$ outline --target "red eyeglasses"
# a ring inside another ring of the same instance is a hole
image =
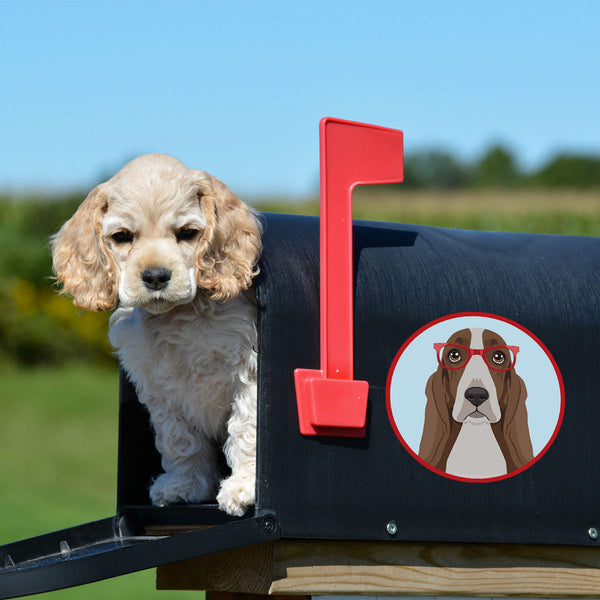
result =
[[[482,357],[489,368],[496,371],[508,371],[514,368],[519,347],[515,346],[496,346],[480,349],[474,349],[455,344],[445,343],[434,343],[434,347],[439,365],[446,369],[463,369],[474,355],[478,355]]]

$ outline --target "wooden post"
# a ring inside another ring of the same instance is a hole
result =
[[[290,541],[286,540],[203,557],[158,568],[157,588],[162,589],[197,589],[210,591],[209,600],[246,600],[245,594],[264,596],[304,596],[340,594],[359,595],[476,596],[598,597],[600,593],[600,552],[597,548],[507,544],[474,544],[335,541]],[[227,592],[230,596],[215,596],[211,592]]]

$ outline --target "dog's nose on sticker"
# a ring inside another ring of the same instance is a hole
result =
[[[487,390],[483,388],[479,387],[472,387],[467,389],[465,393],[465,397],[473,406],[478,407],[490,397]]]

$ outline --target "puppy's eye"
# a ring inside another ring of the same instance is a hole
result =
[[[133,240],[133,233],[127,230],[121,230],[114,233],[110,236],[113,241],[118,244],[122,244],[131,243]]]
[[[191,227],[183,227],[178,230],[175,234],[177,241],[190,241],[194,239],[198,235],[199,231],[198,229]]]
[[[498,350],[493,353],[492,360],[495,364],[500,365],[504,364],[506,362],[506,358],[505,354],[501,351]]]
[[[455,349],[451,349],[448,353],[447,357],[450,362],[455,363],[459,363],[462,358],[462,356],[459,350]]]

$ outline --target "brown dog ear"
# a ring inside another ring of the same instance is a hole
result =
[[[524,382],[513,370],[505,382],[506,395],[504,413],[502,420],[492,426],[499,444],[506,458],[508,471],[513,471],[523,466],[533,459],[533,452],[528,423],[528,416],[526,406],[527,390]],[[497,432],[499,426],[501,426],[501,432]]]
[[[438,367],[437,371],[430,376],[427,382],[425,392],[427,400],[425,410],[425,417],[422,437],[419,449],[419,457],[432,466],[441,470],[445,470],[450,450],[458,434],[459,429],[458,424],[453,421],[451,414],[452,407],[446,402],[446,392],[444,384],[444,375],[442,367]]]
[[[207,174],[203,173],[198,182],[199,199],[206,221],[206,227],[198,246],[196,264],[198,285],[205,290],[209,298],[221,301],[233,300],[244,289],[250,287],[253,277],[259,272],[256,265],[261,249],[261,228],[258,219],[251,209],[243,203],[219,180]]]
[[[88,196],[73,215],[51,239],[53,259],[53,267],[57,281],[62,283],[61,293],[72,295],[75,305],[86,310],[97,311],[109,310],[115,307],[118,295],[118,285],[115,265],[105,246],[101,229],[101,221],[107,207],[107,197],[99,185]]]

